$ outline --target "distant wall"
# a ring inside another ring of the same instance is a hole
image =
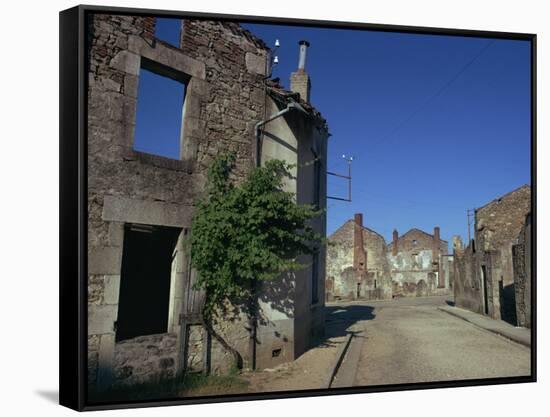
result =
[[[327,250],[327,278],[330,283],[327,293],[328,299],[355,299],[359,298],[366,299],[384,299],[391,298],[392,292],[390,269],[386,256],[386,245],[383,237],[377,233],[365,227],[362,228],[363,247],[366,252],[366,267],[363,271],[353,267],[354,263],[354,231],[355,225],[353,220],[349,220],[329,237],[330,243]]]
[[[531,191],[527,184],[475,210],[475,238],[466,249],[454,248],[454,287],[455,301],[457,305],[496,319],[501,319],[513,324],[527,326],[530,314],[530,290],[526,291],[530,286],[530,258],[525,256],[525,251],[531,251],[525,240],[530,231],[526,218],[530,211]]]
[[[447,294],[450,287],[450,265],[453,261],[447,256],[447,242],[440,239],[438,245],[434,236],[417,229],[412,229],[388,245],[387,250],[387,256],[392,278],[392,289],[394,297],[407,296],[426,296]],[[434,252],[437,257],[434,259]]]

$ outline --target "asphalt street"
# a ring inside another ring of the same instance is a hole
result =
[[[355,386],[362,386],[441,381],[530,375],[530,352],[529,348],[511,341],[437,309],[446,304],[446,297],[427,297],[425,298],[407,298],[383,301],[341,303],[327,306],[327,324],[341,323],[362,331],[356,335],[356,353],[351,349],[342,366],[342,372],[353,372],[352,378],[346,374],[347,381],[353,380]]]

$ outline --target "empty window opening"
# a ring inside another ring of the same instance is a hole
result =
[[[176,228],[129,224],[125,227],[124,234],[119,302],[116,337],[117,341],[133,338],[139,336],[166,332],[168,324],[171,270],[174,251],[180,230]]]
[[[138,151],[174,159],[180,159],[181,151],[181,144],[183,132],[182,125],[185,94],[185,75],[172,72],[168,69],[164,69],[159,65],[142,58],[142,67],[140,71],[137,104],[135,133],[133,148]]]
[[[282,351],[282,349],[278,348],[280,349],[274,349],[272,352],[272,356],[273,358],[278,357],[279,357]]]
[[[179,48],[180,46],[180,37],[182,25],[182,19],[174,18],[156,18],[155,33],[155,37],[172,45]]]
[[[413,245],[416,246],[417,244],[417,240],[412,240]]]
[[[317,252],[312,255],[312,264],[311,287],[311,294],[312,304],[317,304],[319,300],[318,291],[319,293],[319,253]]]
[[[356,295],[358,299],[361,295],[361,283],[357,283],[357,288]]]

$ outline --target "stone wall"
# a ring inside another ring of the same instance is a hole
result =
[[[114,365],[115,383],[119,385],[132,385],[172,378],[176,375],[177,335],[170,333],[162,334],[142,336],[116,343]]]
[[[531,189],[527,184],[496,199],[482,207],[475,210],[475,238],[477,250],[484,253],[492,252],[492,272],[487,278],[489,290],[489,313],[492,318],[505,320],[513,324],[517,323],[512,246],[518,242],[518,238],[524,223],[526,215],[531,211]]]
[[[523,270],[525,265],[520,240],[526,217],[530,211],[531,193],[529,185],[525,185],[475,210],[474,240],[464,250],[458,245],[454,250],[455,264],[454,285],[455,301],[457,305],[489,316],[495,319],[501,319],[516,325],[525,315],[525,274]],[[517,297],[524,299],[519,301],[519,308]]]
[[[454,249],[454,283],[453,287],[455,304],[460,307],[465,308],[478,313],[482,313],[482,297],[480,280],[477,271],[479,267],[478,265],[473,246],[471,245],[466,248],[458,247]]]
[[[482,251],[486,251],[497,250],[502,252],[503,260],[502,271],[503,273],[501,278],[505,286],[513,284],[512,245],[516,243],[519,234],[523,226],[526,216],[530,211],[531,189],[527,184],[505,195],[496,199],[484,206],[475,210],[475,238],[477,247]]]
[[[115,345],[114,341],[125,224],[132,223],[167,226],[188,230],[193,216],[193,205],[203,192],[206,170],[215,156],[228,151],[237,153],[236,180],[243,177],[254,164],[254,125],[264,115],[263,72],[267,47],[236,24],[188,20],[183,27],[181,49],[154,38],[155,18],[93,14],[89,21],[88,160],[88,192],[89,322],[89,360],[90,378],[106,385],[113,381],[107,369],[113,368]],[[180,160],[176,160],[134,151],[133,146],[139,77],[141,67],[186,84]],[[184,270],[177,270],[176,277],[179,283],[186,279]],[[179,335],[179,325],[171,318],[171,329]],[[139,340],[129,340],[124,345],[141,344]],[[102,369],[106,369],[104,381],[99,381]],[[177,317],[180,313],[170,310],[171,316]],[[182,304],[171,303],[171,309]],[[149,365],[141,370],[154,369]]]
[[[107,387],[114,382],[132,383],[172,375],[182,369],[194,371],[207,367],[214,373],[225,373],[232,365],[232,358],[216,340],[210,340],[197,321],[200,314],[200,294],[191,289],[194,275],[185,254],[183,242],[189,233],[196,201],[203,194],[207,169],[216,156],[231,151],[238,157],[232,180],[238,183],[255,164],[256,146],[253,126],[265,117],[267,96],[264,78],[268,49],[263,42],[235,23],[188,19],[182,25],[180,49],[154,37],[155,19],[150,17],[122,16],[92,14],[89,19],[88,118],[88,219],[89,312],[88,365],[90,386]],[[161,334],[141,336],[115,343],[125,228],[132,224],[175,228],[180,233],[173,257],[167,331]],[[179,160],[136,151],[133,147],[140,69],[145,69],[185,84]],[[308,345],[312,327],[323,323],[322,315],[310,313],[304,316],[300,310],[303,325],[299,330],[299,347],[293,328],[270,317],[270,334],[278,334],[288,342],[284,353],[278,360],[291,360]],[[233,317],[221,317],[215,329],[243,355],[245,366],[249,363],[250,332],[246,317],[237,314]],[[182,344],[183,327],[189,325],[187,341],[187,360],[184,364],[172,348]],[[308,287],[300,288],[300,307],[312,312]],[[302,116],[295,122],[302,126],[298,132],[320,131],[314,123],[304,121]],[[258,345],[258,354],[272,358],[271,344]],[[302,189],[311,188],[311,177],[301,175]],[[273,291],[267,290],[260,296],[269,301]],[[328,134],[325,128],[323,150],[326,159],[326,138]],[[322,232],[325,226],[322,221],[317,227]],[[295,320],[293,311],[286,319]],[[298,202],[305,198],[299,191]],[[305,143],[311,139],[299,137]],[[322,292],[324,274],[320,286]]]
[[[255,147],[254,134],[254,125],[264,117],[266,99],[263,79],[265,72],[268,48],[263,42],[235,23],[197,20],[186,20],[183,26],[180,49],[186,55],[205,63],[205,80],[210,89],[207,99],[192,112],[207,127],[196,144],[196,158],[201,169],[207,169],[214,157],[222,152],[233,151],[237,154],[236,169],[236,176],[243,176],[254,164]]]
[[[518,237],[518,244],[513,246],[513,256],[514,276],[516,303],[517,325],[530,328],[531,326],[531,291],[532,283],[531,266],[532,236],[531,231],[532,225],[531,214],[528,214],[526,218],[525,223]]]
[[[391,271],[393,296],[397,297],[406,296],[427,296],[448,294],[450,286],[450,265],[452,261],[447,257],[448,251],[448,243],[437,236],[432,235],[418,229],[412,229],[400,237],[395,230],[393,236],[393,242],[387,246],[387,257]],[[436,226],[435,233],[439,231]]]
[[[366,257],[366,269],[359,271],[354,266],[354,253],[357,252],[354,242],[354,238],[356,226],[354,220],[349,220],[329,237],[330,244],[327,250],[327,278],[330,282],[331,291],[327,292],[328,299],[355,299],[359,298],[368,299],[382,299],[391,298],[392,294],[390,271],[386,256],[386,245],[383,237],[377,233],[365,227],[361,227],[362,238]]]

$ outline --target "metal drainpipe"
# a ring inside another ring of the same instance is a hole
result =
[[[308,114],[306,110],[298,103],[294,101],[291,101],[286,108],[266,119],[259,122],[255,125],[256,149],[256,166],[261,167],[261,140],[262,136],[261,127],[274,120],[280,117],[294,109],[298,110],[306,114]],[[252,370],[256,370],[256,346],[257,328],[256,311],[254,311],[254,316],[251,323],[252,333],[250,342],[251,358],[251,366]]]
[[[255,126],[256,148],[256,165],[257,167],[261,166],[261,137],[262,137],[260,128],[265,125],[271,121],[280,117],[287,113],[293,109],[298,110],[306,114],[308,114],[306,110],[298,103],[294,101],[291,101],[286,108],[271,116],[269,118],[259,122]]]

